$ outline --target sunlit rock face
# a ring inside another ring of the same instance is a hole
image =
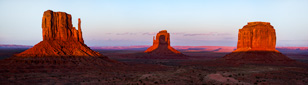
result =
[[[159,31],[159,33],[157,33],[156,38],[156,40],[154,36],[153,38],[153,46],[152,46],[145,51],[146,53],[150,53],[163,54],[172,54],[177,53],[175,54],[179,54],[181,53],[170,46],[170,34],[165,30],[161,30],[163,31]]]
[[[46,10],[48,11],[45,11],[42,19],[42,24],[43,36],[43,40],[53,40],[70,41],[74,41],[72,40],[78,41],[82,43],[83,43],[83,41],[81,29],[80,24],[81,26],[81,21],[79,17],[78,22],[78,30],[75,29],[72,24],[72,20],[71,15],[64,12],[54,12],[50,10]]]
[[[72,20],[71,15],[64,12],[54,12],[50,10],[48,10],[44,12],[42,20],[42,29],[43,41],[37,44],[33,47],[23,52],[16,55],[15,56],[29,57],[29,56],[33,57],[37,56],[41,57],[42,56],[102,56],[101,54],[92,50],[86,45],[85,45],[82,37],[81,26],[81,21],[82,20],[78,19],[78,30],[75,29],[72,24]]]
[[[295,61],[291,59],[281,53],[275,49],[276,41],[276,36],[275,29],[271,26],[269,22],[250,22],[246,25],[241,29],[240,30],[239,28],[237,49],[236,50],[220,59],[218,60],[225,60],[225,62],[228,62],[242,64],[248,63],[261,64],[280,64],[278,65],[285,64],[289,64],[294,62]]]
[[[272,25],[271,26],[269,22],[250,22],[241,29],[239,29],[238,38],[237,50],[233,51],[235,52],[246,51],[274,51],[279,52],[275,49],[276,41],[276,37],[275,30]]]

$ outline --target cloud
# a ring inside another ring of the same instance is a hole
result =
[[[220,33],[216,32],[204,33],[189,33],[180,32],[176,33],[170,33],[171,35],[175,35],[190,36],[223,36],[232,35],[229,33]],[[123,33],[105,33],[108,35],[149,35],[154,36],[158,33],[154,32],[138,32],[140,33],[132,32],[127,32]]]
[[[173,35],[181,35],[186,34],[184,32],[181,32],[177,33],[170,33]]]
[[[137,35],[139,33],[134,33],[127,32],[123,33],[104,33],[107,35]]]
[[[157,33],[151,32],[144,32],[146,33],[142,33],[142,35],[155,35]]]
[[[171,35],[175,35],[190,36],[221,36],[232,35],[229,33],[220,33],[216,32],[204,33],[190,33],[180,32],[176,32],[174,33],[170,33]],[[145,32],[140,34],[144,35],[156,35],[156,33],[154,32]]]
[[[184,33],[183,36],[223,36],[230,35],[232,34],[226,33],[219,33],[215,32],[211,32],[209,33]]]
[[[112,33],[106,33],[104,34],[110,35],[114,34]]]
[[[132,32],[126,32],[124,33],[104,33],[107,35],[156,35],[156,33],[152,32],[154,33],[148,32],[143,32],[145,33],[138,32],[140,33]]]
[[[138,33],[133,33],[128,32],[124,33],[116,33],[116,35],[136,35]]]
[[[210,35],[212,34],[208,34],[198,33],[200,34],[196,33],[198,34],[183,34],[183,36],[195,36],[206,35]]]

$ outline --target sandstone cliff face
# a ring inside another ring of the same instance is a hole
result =
[[[56,40],[67,41],[71,41],[75,40],[83,43],[82,34],[80,24],[81,26],[81,21],[79,17],[78,22],[78,30],[75,29],[72,24],[72,20],[71,15],[64,12],[54,12],[50,10],[46,10],[48,11],[45,11],[42,19],[43,39],[44,40]]]
[[[23,52],[16,55],[14,56],[31,57],[54,56],[102,56],[101,54],[92,50],[86,45],[85,45],[82,37],[81,26],[81,21],[82,20],[78,19],[78,30],[75,29],[72,24],[72,20],[71,15],[64,12],[54,12],[50,10],[48,10],[44,12],[44,14],[42,20],[43,41],[37,44],[33,47]]]
[[[242,29],[239,29],[238,38],[238,43],[236,52],[243,51],[274,51],[278,52],[275,48],[276,42],[276,38],[275,29],[271,26],[269,22],[249,22],[247,26],[246,24]]]
[[[250,22],[246,25],[241,29],[240,30],[239,28],[237,49],[231,53],[223,57],[222,60],[228,60],[225,62],[240,63],[249,63],[268,64],[286,64],[294,61],[281,53],[275,49],[276,42],[276,38],[275,29],[271,26],[269,22]]]
[[[157,33],[156,38],[156,40],[154,36],[153,39],[153,46],[152,46],[145,51],[146,53],[150,53],[165,54],[170,54],[174,53],[179,54],[181,53],[170,46],[170,34],[165,30],[160,31],[159,33]]]

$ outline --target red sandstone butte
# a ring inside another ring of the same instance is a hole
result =
[[[163,31],[159,31],[159,33],[157,33],[156,38],[156,40],[154,36],[153,39],[153,46],[150,47],[144,52],[149,53],[164,54],[181,54],[181,53],[170,46],[170,35],[166,30],[161,30]]]
[[[271,26],[269,22],[248,22],[247,26],[246,24],[242,29],[240,29],[239,28],[237,49],[231,53],[223,57],[222,60],[225,60],[230,61],[234,63],[249,63],[268,64],[284,64],[289,63],[294,61],[281,53],[277,50],[275,48],[276,42],[276,38],[275,29]]]
[[[72,19],[71,15],[64,12],[54,12],[50,10],[48,10],[44,12],[42,20],[42,29],[43,41],[40,42],[33,47],[21,53],[15,55],[15,56],[26,57],[33,57],[54,56],[102,56],[101,54],[92,50],[86,45],[85,46],[84,41],[82,37],[81,25],[81,21],[82,20],[78,19],[78,30],[75,29],[72,24]]]
[[[269,22],[250,22],[241,29],[239,29],[238,37],[238,41],[237,48],[234,52],[247,51],[273,51],[278,52],[275,48],[276,42],[276,38],[275,29],[271,26]]]
[[[1,70],[0,71],[11,72],[56,72],[60,70],[64,72],[78,71],[76,72],[85,71],[91,69],[96,69],[110,67],[117,65],[119,65],[117,61],[112,60],[105,56],[101,55],[101,54],[90,49],[84,42],[82,37],[81,26],[81,21],[82,20],[78,19],[78,31],[73,27],[72,22],[71,15],[64,12],[55,12],[48,10],[44,12],[42,20],[42,26],[43,40],[31,48],[21,53],[15,55],[11,57],[0,61],[0,66]]]

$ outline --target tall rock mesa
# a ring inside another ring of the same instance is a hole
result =
[[[170,46],[170,34],[166,31],[168,30],[162,30],[163,31],[159,31],[159,33],[157,33],[156,38],[156,40],[154,36],[153,39],[153,46],[152,46],[145,51],[147,53],[154,53],[163,54],[174,53],[179,54],[181,53]]]
[[[85,44],[82,37],[81,26],[81,21],[82,20],[78,19],[78,31],[73,27],[72,22],[71,15],[64,12],[55,12],[48,10],[44,12],[42,20],[42,30],[43,40],[31,48],[25,51],[8,58],[0,61],[0,66],[3,70],[0,69],[1,72],[45,72],[57,72],[61,71],[62,72],[70,71],[78,72],[87,70],[92,69],[96,70],[101,67],[105,69],[112,66],[116,65],[118,62],[110,59],[106,56],[92,50]]]
[[[244,51],[274,51],[278,52],[275,48],[276,42],[276,38],[275,29],[271,26],[269,22],[250,22],[241,29],[239,29],[238,38],[237,50],[235,50],[235,52]]]
[[[26,57],[30,56],[33,57],[40,56],[38,57],[45,56],[102,56],[101,54],[92,50],[86,45],[84,43],[82,36],[81,25],[81,21],[79,17],[78,22],[78,31],[72,24],[72,19],[71,15],[64,12],[53,12],[52,10],[48,10],[44,12],[42,20],[42,29],[43,41],[37,44],[33,47],[23,52],[16,55],[14,56],[19,56]]]

